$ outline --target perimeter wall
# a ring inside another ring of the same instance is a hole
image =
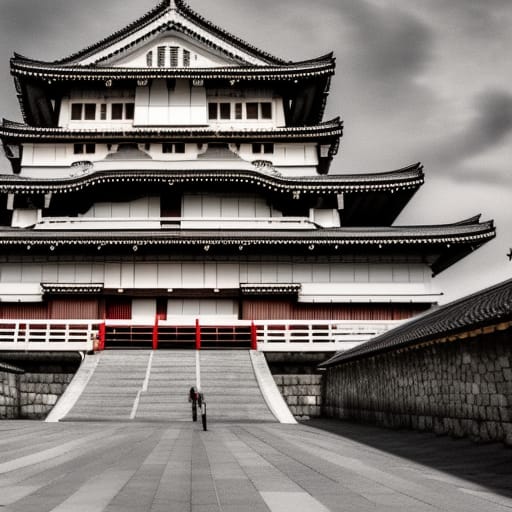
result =
[[[405,351],[394,351],[339,364],[328,369],[325,376],[325,393],[323,411],[326,416],[355,421],[371,423],[392,428],[408,428],[460,437],[469,437],[478,442],[500,441],[512,446],[512,329],[452,341],[411,348]]]

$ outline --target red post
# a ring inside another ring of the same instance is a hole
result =
[[[196,319],[196,350],[200,350],[201,348],[201,330],[200,326],[199,319]]]
[[[251,324],[251,350],[257,350],[257,330],[254,321],[252,321]]]
[[[155,322],[153,327],[152,338],[152,349],[157,351],[158,347],[158,328],[159,314],[155,315]]]
[[[106,323],[104,322],[99,325],[98,335],[99,341],[99,351],[103,351],[105,347],[106,329]]]

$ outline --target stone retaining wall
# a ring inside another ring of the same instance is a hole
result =
[[[36,354],[26,355],[11,355],[6,364],[0,363],[0,419],[42,419],[46,417],[63,393],[74,376],[80,360],[79,356],[40,355]],[[4,359],[8,357],[3,354]]]
[[[512,446],[512,335],[507,331],[411,349],[404,351],[396,351],[340,364],[328,369],[326,374],[324,412],[327,416],[372,423],[395,428],[412,428],[460,437],[467,436],[477,441],[503,441]]]
[[[299,420],[306,420],[315,417],[321,416],[322,396],[322,375],[317,374],[301,375],[273,375],[274,379],[292,414]]]
[[[13,419],[19,417],[19,391],[17,379],[18,379],[18,375],[7,371],[0,371],[0,419]]]

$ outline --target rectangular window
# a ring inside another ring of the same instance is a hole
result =
[[[254,102],[248,102],[246,105],[246,114],[247,119],[258,119],[258,103]]]
[[[190,51],[183,49],[183,67],[190,67]]]
[[[264,143],[263,146],[263,152],[266,154],[273,154],[274,152],[274,144],[270,143]]]
[[[95,120],[96,116],[96,104],[88,103],[84,104],[85,110],[85,120]]]
[[[230,119],[231,117],[231,104],[229,103],[220,103],[220,118],[223,119]]]
[[[272,119],[272,103],[270,102],[264,102],[262,103],[261,104],[261,115],[262,119]]]
[[[146,63],[148,67],[152,67],[153,65],[153,52],[151,51],[146,54]]]
[[[84,148],[83,144],[74,144],[73,149],[74,154],[83,154],[84,152]]]
[[[173,151],[173,144],[171,143],[163,143],[162,146],[162,152],[165,154],[172,153]]]
[[[170,66],[173,67],[178,67],[178,52],[179,48],[176,46],[171,46],[170,49]]]
[[[73,103],[71,106],[71,120],[81,120],[82,118],[82,112],[83,104],[79,103]]]
[[[174,146],[175,153],[179,153],[181,154],[185,153],[185,144],[183,143],[175,143]]]
[[[172,153],[181,154],[185,153],[185,143],[163,143],[162,146],[162,151],[165,155],[166,154]]]
[[[215,120],[218,119],[218,114],[217,103],[209,103],[208,106],[209,119],[211,120]]]
[[[240,120],[242,119],[242,103],[236,103],[235,106],[235,119]]]
[[[125,118],[128,120],[133,120],[134,118],[134,110],[135,104],[133,103],[128,103],[126,104],[125,105]]]
[[[157,48],[157,63],[158,67],[164,67],[165,65],[165,46],[161,46]]]
[[[112,116],[112,120],[121,120],[123,117],[123,104],[121,103],[113,103],[112,106],[112,112],[111,110]]]
[[[95,152],[95,144],[92,144],[88,143],[90,144],[85,144],[85,153],[90,154],[94,154]]]
[[[274,147],[273,143],[253,143],[252,146],[252,152],[255,154],[273,154],[274,152]]]
[[[107,118],[107,104],[101,104],[100,107],[100,119],[102,120],[106,120]]]

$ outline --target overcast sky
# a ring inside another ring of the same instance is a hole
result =
[[[482,220],[495,219],[498,230],[497,238],[434,279],[449,300],[510,277],[512,268],[506,255],[512,243],[512,29],[512,0],[256,0],[188,0],[191,7],[212,21],[249,42],[282,58],[296,60],[311,58],[333,51],[337,58],[337,73],[332,83],[326,118],[341,115],[345,123],[345,135],[331,172],[338,173],[392,170],[419,161],[425,165],[426,183],[410,202],[396,224],[426,224],[455,222],[482,212]],[[14,51],[33,58],[51,60],[63,57],[104,37],[132,21],[157,4],[156,0],[0,0],[0,115],[12,119],[20,118],[12,80],[9,74],[9,59]],[[0,160],[5,173],[9,165]]]

